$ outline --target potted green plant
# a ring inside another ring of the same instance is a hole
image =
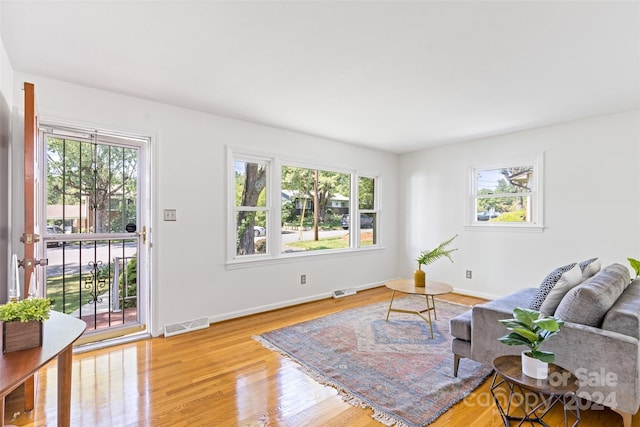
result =
[[[424,287],[426,283],[426,273],[422,269],[423,265],[428,265],[443,257],[448,258],[453,264],[453,260],[450,253],[458,249],[447,249],[448,245],[459,235],[456,234],[455,236],[443,242],[437,247],[431,250],[426,250],[420,253],[416,260],[418,264],[418,270],[415,271],[414,278],[415,286],[420,286]]]
[[[513,311],[514,318],[499,320],[499,322],[506,326],[510,333],[499,338],[498,341],[510,346],[523,345],[530,349],[522,352],[522,370],[525,375],[538,379],[543,379],[547,378],[548,372],[548,364],[554,362],[556,355],[552,352],[540,350],[541,344],[558,333],[564,324],[563,320],[550,316],[545,316],[539,311],[522,308],[515,308]]]
[[[4,305],[0,305],[0,320],[2,323],[2,333],[3,353],[21,350],[42,345],[42,323],[50,317],[51,300],[47,298],[30,298],[25,300],[15,301],[11,301]]]

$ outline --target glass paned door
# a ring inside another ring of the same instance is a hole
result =
[[[48,266],[46,270],[46,296],[54,300],[53,309],[80,318],[86,322],[88,333],[145,324],[147,310],[146,274],[146,220],[147,210],[144,204],[146,190],[144,160],[148,147],[148,140],[134,137],[125,137],[75,129],[50,127],[46,129],[44,135],[46,155],[46,211],[44,215],[46,226],[44,237]]]

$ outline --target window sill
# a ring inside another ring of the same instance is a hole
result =
[[[380,252],[384,250],[384,247],[378,245],[367,247],[357,249],[331,250],[330,252],[324,251],[299,252],[297,253],[281,254],[278,256],[272,256],[266,255],[252,256],[248,259],[240,259],[227,262],[225,266],[227,270],[257,267],[280,264],[293,263],[305,261],[314,261],[322,259],[342,258],[345,256],[355,256],[368,254],[374,252]]]
[[[508,224],[468,224],[464,226],[464,231],[486,231],[497,232],[495,231],[506,232],[541,233],[545,231],[545,227],[541,225]]]

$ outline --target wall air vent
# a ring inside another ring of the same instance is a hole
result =
[[[184,322],[177,323],[165,325],[164,330],[164,336],[167,337],[180,334],[197,330],[207,328],[209,327],[209,321],[207,317],[196,319]]]
[[[334,290],[332,293],[333,298],[338,298],[350,295],[352,295],[356,294],[356,289],[354,288],[348,288],[344,289]]]

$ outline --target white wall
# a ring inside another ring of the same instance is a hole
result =
[[[328,296],[331,290],[349,286],[368,287],[397,275],[397,176],[398,156],[310,136],[119,95],[31,75],[16,73],[15,90],[25,81],[34,82],[41,121],[56,120],[153,136],[153,172],[154,176],[152,237],[153,243],[152,289],[154,313],[153,319],[154,333],[159,333],[165,324],[207,316],[213,321]],[[226,145],[247,147],[327,164],[380,173],[384,200],[381,235],[385,250],[331,257],[316,257],[266,266],[227,270],[225,265],[226,207],[225,177]],[[161,211],[168,208],[177,209],[178,222],[161,222]],[[299,285],[300,274],[307,274],[307,286]]]
[[[577,121],[505,135],[434,148],[401,156],[399,186],[407,191],[401,191],[401,213],[407,226],[401,239],[401,271],[406,274],[415,269],[414,259],[421,250],[430,249],[446,238],[459,233],[452,246],[460,249],[454,253],[454,265],[443,259],[427,267],[427,276],[449,282],[459,291],[473,295],[495,297],[523,287],[537,286],[547,273],[558,266],[596,256],[601,258],[605,266],[616,261],[628,266],[627,257],[640,258],[640,111],[629,112]],[[480,166],[544,151],[544,218],[546,228],[543,233],[466,231],[464,225],[469,166]],[[473,270],[473,279],[465,279],[465,270]]]
[[[10,258],[9,254],[11,249],[9,245],[10,225],[10,202],[10,185],[11,163],[9,162],[10,154],[11,128],[11,107],[13,104],[13,70],[7,55],[1,37],[0,39],[0,279],[0,283],[7,283],[8,277],[8,266]],[[6,301],[7,295],[7,287],[0,285],[0,303]]]
[[[327,296],[331,290],[351,286],[368,287],[393,277],[409,276],[415,268],[416,254],[457,233],[455,264],[443,260],[426,268],[429,278],[449,282],[459,291],[475,295],[494,297],[525,286],[537,286],[547,272],[562,264],[599,255],[605,264],[640,256],[640,111],[621,113],[431,149],[399,156],[323,139],[124,96],[39,77],[15,73],[13,93],[18,93],[23,81],[35,82],[40,118],[153,135],[153,201],[153,333],[159,333],[165,324],[206,316],[215,321]],[[226,230],[224,178],[226,145],[245,147],[381,173],[383,197],[381,240],[385,250],[337,257],[318,257],[259,267],[227,269],[224,263]],[[539,233],[468,231],[464,230],[468,167],[538,153],[545,152],[545,232]],[[162,222],[159,217],[164,208],[178,209],[178,222]],[[298,285],[300,274],[307,274],[308,286]],[[466,269],[473,270],[473,280],[463,278]],[[23,108],[14,100],[14,116]],[[19,145],[20,132],[14,132],[15,143]]]

